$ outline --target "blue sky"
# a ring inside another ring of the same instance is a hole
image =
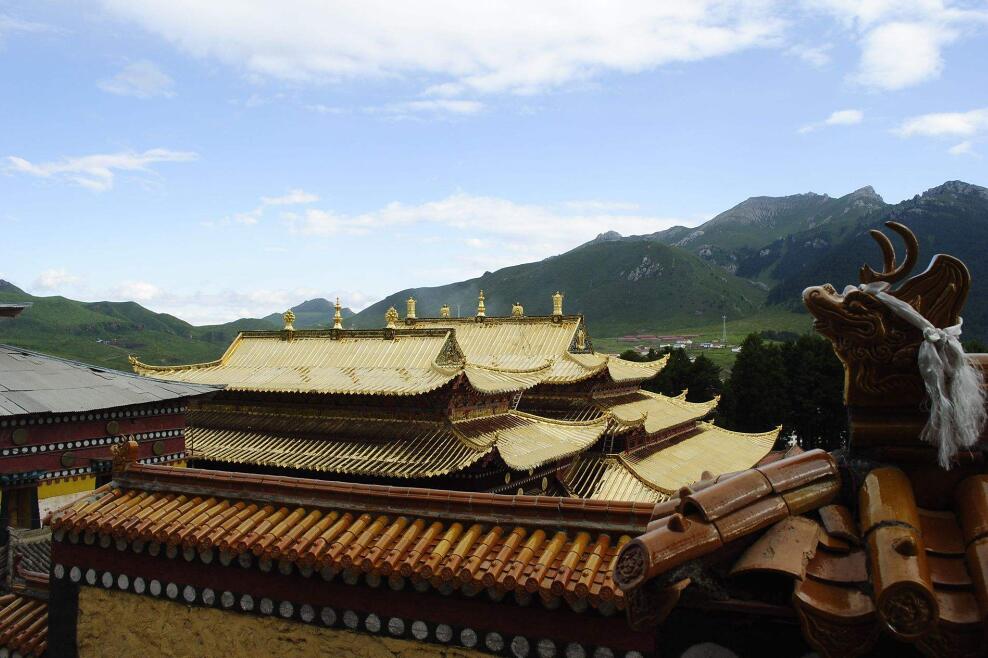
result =
[[[132,299],[199,324],[267,314],[313,296],[339,297],[356,309],[404,287],[440,284],[565,251],[610,228],[628,234],[699,223],[751,196],[817,192],[840,196],[868,184],[894,203],[952,178],[988,185],[988,2],[806,0],[802,2],[441,2],[192,0],[0,1],[0,233],[4,246],[0,276],[36,294],[61,294],[82,299]]]

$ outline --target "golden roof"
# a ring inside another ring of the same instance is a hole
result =
[[[390,477],[432,477],[462,470],[495,449],[511,469],[525,470],[568,457],[592,446],[608,426],[605,418],[584,422],[557,421],[515,411],[457,422],[340,416],[293,409],[289,412],[253,412],[233,409],[216,411],[192,410],[186,434],[188,447],[193,456],[207,460],[348,474]]]
[[[583,381],[606,371],[616,383],[633,383],[653,377],[664,367],[667,358],[645,363],[629,362],[612,355],[580,351],[581,338],[587,350],[580,316],[551,317],[449,318],[408,318],[405,325],[398,325],[392,316],[385,330],[316,330],[241,332],[221,358],[209,363],[175,366],[151,366],[131,357],[130,361],[137,373],[177,381],[224,385],[229,389],[269,392],[314,392],[340,394],[412,395],[434,390],[463,372],[475,390],[490,394],[524,390],[541,383],[562,384]]]
[[[606,398],[596,398],[595,402],[601,410],[609,413],[616,422],[622,425],[634,425],[643,424],[646,431],[651,434],[678,425],[703,418],[709,414],[718,405],[718,396],[708,402],[696,403],[685,401],[685,393],[675,398],[642,390],[630,394]]]
[[[228,389],[273,392],[314,392],[332,394],[376,394],[409,395],[428,392],[442,386],[458,375],[462,367],[462,355],[451,332],[419,331],[395,332],[353,331],[339,333],[338,339],[326,331],[294,331],[292,339],[286,339],[281,332],[244,332],[239,335],[220,359],[212,362],[183,366],[151,366],[130,358],[135,372],[159,378],[186,382],[225,385]]]
[[[632,453],[585,455],[563,477],[564,486],[573,494],[583,498],[635,502],[661,502],[668,499],[681,488],[699,481],[705,471],[717,476],[747,469],[762,460],[771,450],[778,436],[780,428],[764,433],[743,433],[726,430],[707,423],[699,423],[700,433],[671,445],[659,445]]]
[[[730,431],[708,423],[699,423],[700,433],[672,445],[653,452],[625,453],[619,457],[628,469],[653,488],[667,494],[672,494],[682,487],[700,480],[704,470],[717,475],[750,468],[768,454],[777,439],[781,428],[762,433],[745,433]]]

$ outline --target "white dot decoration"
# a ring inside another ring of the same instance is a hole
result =
[[[214,605],[215,601],[215,592],[210,588],[205,588],[202,592],[202,600],[205,604],[210,606]]]
[[[373,614],[369,614],[365,620],[365,627],[371,632],[376,633],[380,631],[381,627],[381,620],[377,615],[372,613]]]
[[[585,658],[586,653],[582,645],[572,642],[566,645],[565,654],[566,658]]]
[[[300,608],[299,614],[302,620],[307,623],[311,623],[315,617],[315,613],[314,609],[311,605],[307,604],[303,604]]]
[[[271,560],[267,558],[262,558],[258,561],[258,565],[262,572],[266,573],[271,571],[273,564]]]
[[[143,578],[138,577],[133,580],[133,588],[135,592],[139,594],[143,594],[146,588],[146,584]]]
[[[173,599],[177,598],[178,594],[178,588],[177,584],[173,583],[168,583],[166,586],[165,591],[168,598]]]
[[[503,650],[504,646],[504,638],[498,633],[492,632],[485,635],[485,645],[490,651],[499,652]]]
[[[251,553],[242,553],[237,556],[238,563],[241,567],[245,568],[249,568],[251,565]]]
[[[79,567],[73,565],[69,572],[69,577],[72,582],[78,583],[82,577],[82,573]]]
[[[235,603],[235,597],[233,593],[229,591],[224,591],[221,595],[220,600],[223,607],[228,609],[233,607]]]
[[[117,579],[117,585],[120,590],[128,590],[130,582],[128,576],[124,574],[120,574]]]
[[[468,648],[473,647],[477,644],[477,635],[475,631],[469,628],[465,628],[460,633],[460,643]]]
[[[185,560],[190,562],[194,560],[197,554],[195,548],[191,547],[187,547],[183,549],[183,557]]]
[[[272,600],[268,598],[262,598],[259,605],[260,610],[263,614],[268,615],[272,614],[274,609],[274,605]]]
[[[86,572],[85,577],[86,582],[91,586],[95,585],[97,580],[96,572],[92,569],[88,569]]]
[[[413,621],[411,628],[411,632],[413,637],[419,640],[424,640],[428,635],[428,628],[426,624],[422,621]]]
[[[335,624],[337,616],[335,612],[332,608],[328,607],[324,607],[320,612],[320,618],[323,624],[327,626],[331,626]]]
[[[346,627],[352,630],[357,628],[358,622],[358,618],[355,612],[351,610],[346,610],[343,615],[343,622]]]
[[[196,594],[195,589],[191,586],[188,585],[183,588],[183,598],[186,602],[190,603],[194,602],[196,598]]]
[[[521,636],[516,636],[512,641],[510,646],[512,655],[518,658],[524,658],[528,656],[530,652],[530,645],[527,639]]]
[[[441,642],[446,643],[450,642],[453,636],[453,630],[449,625],[445,624],[439,624],[436,628],[436,638]]]
[[[160,596],[162,590],[161,583],[155,579],[150,582],[149,589],[150,593],[154,596]]]
[[[405,629],[405,625],[404,621],[399,618],[393,617],[388,620],[388,630],[392,635],[399,636],[403,634]]]
[[[542,639],[537,642],[537,653],[540,658],[553,658],[556,654],[556,645],[552,640]]]
[[[59,564],[55,564],[53,570],[54,576],[55,574],[56,579],[63,579],[65,575],[65,569],[63,565]]]
[[[293,615],[294,611],[294,607],[292,603],[288,601],[282,601],[279,605],[279,614],[284,618],[289,618]]]
[[[640,652],[632,650],[633,651],[629,651],[625,654],[625,658],[643,658],[643,654]]]
[[[253,598],[248,594],[246,594],[241,597],[240,602],[240,607],[245,611],[252,611],[254,606]]]
[[[614,658],[613,651],[607,647],[598,647],[594,653],[594,658]]]

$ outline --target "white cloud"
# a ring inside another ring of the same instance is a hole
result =
[[[75,284],[80,280],[78,276],[72,274],[62,268],[45,270],[40,273],[34,283],[34,287],[43,291],[55,291]]]
[[[799,44],[790,47],[786,51],[787,54],[794,56],[816,68],[822,68],[828,65],[832,61],[829,52],[832,48],[832,44],[826,44],[818,46],[811,46]]]
[[[156,312],[166,312],[196,325],[225,323],[241,318],[257,318],[280,312],[311,298],[321,297],[331,300],[340,297],[342,304],[354,310],[360,310],[379,298],[358,290],[324,290],[316,288],[263,288],[248,290],[225,290],[195,291],[179,293],[166,292],[157,286],[146,284],[156,291],[152,297],[142,299],[134,295],[129,295],[123,286],[115,287],[110,296],[118,301],[135,300],[143,303]],[[327,322],[331,322],[331,316],[326,317]]]
[[[146,99],[156,97],[174,97],[174,81],[153,63],[146,60],[140,60],[130,64],[111,78],[98,82],[99,88],[109,93]]]
[[[375,108],[368,108],[369,112],[374,113],[378,112],[398,116],[409,116],[415,114],[443,114],[466,115],[476,114],[484,108],[484,104],[474,100],[450,99],[433,99],[427,100],[409,101],[391,104]]]
[[[964,141],[957,144],[948,149],[948,154],[955,156],[960,156],[964,155],[977,156],[977,154],[973,149],[973,143],[970,141]]]
[[[141,152],[122,152],[110,154],[98,154],[76,157],[64,158],[58,161],[36,164],[18,156],[7,156],[7,171],[26,174],[38,177],[61,179],[97,191],[104,191],[112,188],[116,171],[150,171],[150,165],[162,162],[186,162],[196,160],[198,156],[195,152],[179,151],[158,148]]]
[[[301,189],[293,189],[284,195],[275,197],[262,197],[261,201],[263,205],[295,205],[312,203],[318,201],[319,197],[314,194],[308,193]]]
[[[122,283],[113,290],[113,297],[129,301],[147,302],[160,297],[163,291],[158,287],[153,284],[143,281],[127,281]]]
[[[932,136],[971,137],[983,131],[988,131],[988,108],[982,108],[964,112],[952,112],[924,114],[907,119],[894,131],[902,137],[918,136]]]
[[[460,241],[478,252],[461,257],[487,268],[547,257],[574,247],[593,238],[602,231],[615,230],[623,234],[652,233],[677,224],[695,225],[703,219],[662,218],[633,212],[620,212],[612,209],[575,211],[566,203],[555,206],[521,204],[500,198],[470,195],[460,192],[440,200],[414,205],[394,202],[374,211],[360,214],[348,214],[324,209],[310,208],[300,213],[283,213],[282,218],[292,234],[325,237],[364,235],[383,229],[393,230],[414,227],[427,231],[431,228],[438,228],[446,239]]]
[[[847,109],[832,112],[825,120],[805,125],[798,130],[799,133],[807,133],[829,126],[842,126],[860,124],[865,116],[861,110],[853,109]]]
[[[379,0],[351,3],[286,0],[275,4],[261,0],[217,0],[204,4],[195,0],[104,0],[103,4],[113,15],[140,25],[195,56],[214,58],[243,69],[248,75],[294,81],[331,81],[367,77],[406,77],[423,80],[447,97],[468,90],[474,93],[512,92],[535,93],[609,72],[638,73],[671,63],[695,61],[759,47],[778,45],[785,22],[773,12],[773,2],[736,0],[688,0],[661,2],[523,2],[477,3],[454,0],[402,3]]]
[[[23,20],[7,14],[0,14],[0,38],[8,33],[17,32],[33,33],[60,32],[59,28],[47,24]]]
[[[831,14],[857,37],[862,52],[857,72],[851,78],[865,87],[878,90],[897,90],[937,78],[944,67],[943,49],[967,33],[974,33],[988,25],[988,11],[982,8],[972,9],[965,5],[944,0],[804,0],[804,6]]]

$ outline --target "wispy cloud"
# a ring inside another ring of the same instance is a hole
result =
[[[41,272],[34,282],[34,287],[42,291],[49,292],[61,289],[75,284],[80,281],[80,277],[70,273],[65,268],[58,268],[56,269],[48,269]]]
[[[232,224],[238,224],[248,226],[258,224],[263,217],[265,209],[272,206],[291,206],[312,204],[320,199],[317,195],[306,192],[300,188],[296,188],[283,195],[274,197],[262,196],[258,205],[249,211],[235,213],[219,220],[208,220],[201,223],[210,229],[219,226],[228,226]]]
[[[862,2],[855,0],[805,0],[803,5],[811,9],[821,10],[837,18],[857,38],[861,51],[857,71],[849,77],[855,82],[873,90],[888,91],[910,87],[939,77],[945,65],[943,53],[945,48],[967,34],[973,34],[988,27],[988,10],[948,0],[881,0]]]
[[[291,190],[284,195],[273,197],[262,197],[261,200],[262,205],[271,206],[294,205],[313,203],[319,200],[318,196],[297,188]]]
[[[955,156],[965,156],[963,155],[979,157],[973,148],[973,143],[969,140],[958,143],[948,149],[948,154]]]
[[[59,28],[48,24],[37,22],[23,20],[8,14],[0,13],[0,39],[7,33],[19,32],[32,33],[55,33],[63,31]]]
[[[111,78],[98,82],[99,88],[109,93],[146,99],[157,97],[174,97],[174,82],[172,78],[162,71],[152,62],[145,60],[141,60],[129,64]]]
[[[274,4],[261,0],[215,0],[190,12],[186,3],[161,0],[104,0],[103,4],[115,15],[139,24],[196,56],[212,57],[242,68],[251,75],[294,81],[334,81],[364,77],[416,77],[429,80],[429,86],[444,85],[445,97],[499,92],[536,93],[611,72],[636,73],[679,62],[696,61],[774,44],[786,22],[772,11],[770,3],[735,0],[700,0],[611,4],[586,0],[544,7],[520,0],[498,3],[465,3],[451,0],[399,3],[381,0],[342,4],[289,0]]]
[[[822,68],[828,65],[831,61],[830,51],[832,48],[832,44],[826,44],[815,46],[810,46],[803,44],[798,44],[787,48],[786,53],[799,59],[816,68]]]
[[[158,148],[140,152],[124,152],[64,158],[58,161],[36,164],[17,156],[8,156],[6,171],[16,173],[20,173],[42,178],[50,178],[64,180],[95,191],[105,191],[113,187],[116,172],[122,171],[133,172],[149,172],[153,164],[168,162],[187,162],[196,160],[199,156],[193,152]]]
[[[983,132],[988,132],[988,108],[982,108],[964,112],[955,112],[933,113],[920,115],[906,119],[895,131],[899,135],[904,137],[919,136],[935,137],[939,136],[962,137],[970,137]]]
[[[797,131],[802,134],[815,131],[830,126],[843,126],[859,124],[863,121],[864,114],[861,110],[853,109],[846,109],[833,112],[824,120],[804,125]]]

